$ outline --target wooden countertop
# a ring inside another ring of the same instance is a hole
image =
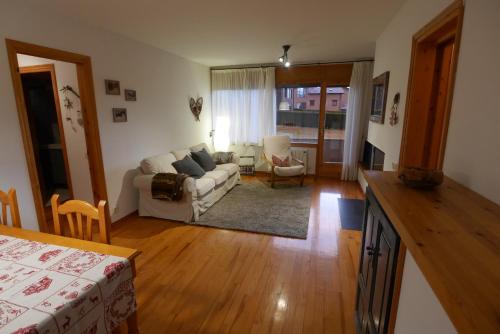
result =
[[[412,189],[403,185],[394,172],[365,171],[366,180],[390,220],[426,278],[459,333],[500,333],[500,206],[448,178],[444,180],[443,184],[430,191]]]

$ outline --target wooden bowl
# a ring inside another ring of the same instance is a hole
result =
[[[439,185],[443,182],[443,172],[440,170],[429,170],[420,168],[410,167],[405,167],[400,170],[398,174],[400,180],[406,185],[413,188],[426,189],[431,189]]]

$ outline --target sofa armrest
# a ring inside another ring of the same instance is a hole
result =
[[[154,174],[142,174],[135,177],[133,182],[134,186],[140,190],[147,191],[151,192],[151,187],[152,181]],[[194,178],[190,177],[189,177],[184,180],[184,192],[196,193],[196,189],[195,182]]]

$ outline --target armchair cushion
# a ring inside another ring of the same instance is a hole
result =
[[[177,170],[178,173],[183,173],[188,175],[196,179],[197,179],[205,175],[205,172],[202,167],[195,162],[189,155],[187,155],[181,160],[179,160],[173,163],[172,162],[173,167]]]
[[[272,156],[275,155],[279,157],[286,157],[291,155],[291,151],[290,149],[291,145],[290,141],[290,137],[286,135],[281,135],[277,136],[272,136],[264,137],[263,140],[264,148],[263,146],[265,156],[268,161],[272,161]]]
[[[281,167],[289,167],[290,165],[290,157],[288,156],[287,155],[284,159],[277,156],[273,154],[272,157],[272,161],[273,165]]]
[[[191,155],[194,161],[195,161],[206,171],[210,171],[215,169],[216,165],[209,153],[207,152],[205,148],[204,147],[201,151],[195,152],[191,152]]]
[[[295,165],[297,166],[283,167],[275,166],[274,169],[274,173],[278,176],[286,177],[295,176],[301,175],[305,173],[305,167],[302,165]]]

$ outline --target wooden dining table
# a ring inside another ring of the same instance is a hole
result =
[[[116,331],[122,318],[126,321],[129,333],[138,333],[137,314],[133,281],[136,275],[135,260],[141,252],[134,249],[82,240],[6,226],[0,224],[0,333],[53,333],[90,332],[94,333]],[[124,300],[132,307],[124,308]]]

